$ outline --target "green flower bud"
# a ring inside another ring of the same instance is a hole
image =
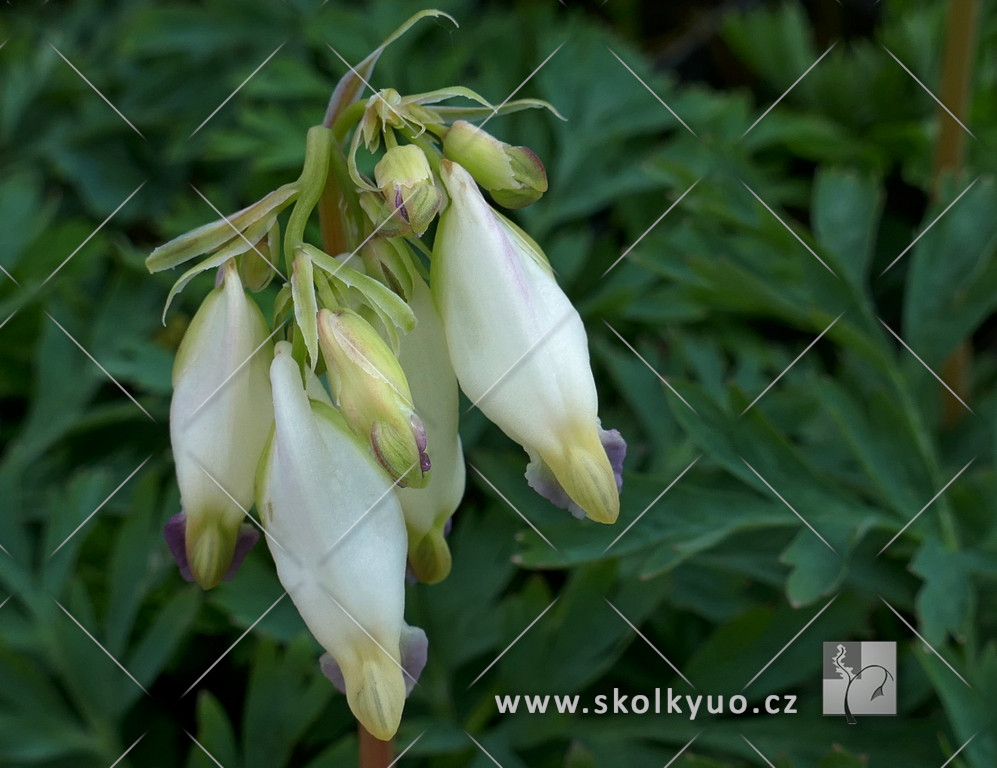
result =
[[[236,258],[240,278],[244,286],[249,290],[255,293],[264,290],[270,283],[276,273],[274,265],[279,258],[280,250],[280,229],[279,222],[275,221],[265,237],[256,243],[254,247]]]
[[[409,144],[389,148],[375,167],[375,180],[383,195],[386,203],[401,214],[401,218],[409,224],[413,233],[421,237],[442,207],[445,198],[442,189],[436,185],[430,165],[424,153],[419,147]]]
[[[393,204],[389,204],[379,192],[363,191],[358,195],[361,208],[374,226],[378,236],[391,237],[406,236],[412,234],[412,228],[408,221],[402,217],[401,210]]]
[[[456,121],[449,130],[443,144],[444,155],[464,167],[480,186],[488,190],[495,202],[506,208],[516,209],[525,207],[537,201],[548,188],[547,178],[543,164],[532,150],[526,147],[510,145],[499,140],[485,131],[466,121]]]
[[[400,364],[388,345],[368,322],[352,310],[322,310],[318,313],[319,339],[328,370],[334,397],[351,428],[362,437],[369,440],[373,454],[390,475],[403,486],[422,487],[428,482],[431,464],[426,449],[426,431],[415,410],[408,383]]]

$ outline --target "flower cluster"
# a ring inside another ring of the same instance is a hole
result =
[[[458,428],[459,391],[529,454],[526,478],[539,493],[577,516],[611,524],[617,518],[625,444],[617,431],[601,429],[584,327],[537,243],[485,199],[507,209],[534,203],[548,189],[544,166],[531,150],[502,143],[470,120],[547,104],[521,99],[496,108],[461,86],[405,97],[388,88],[361,102],[359,94],[384,48],[422,17],[445,15],[429,10],[413,17],[336,86],[324,123],[309,130],[302,175],[232,216],[194,230],[153,251],[146,264],[153,272],[206,256],[177,280],[166,306],[200,272],[217,269],[216,286],[196,312],[176,356],[170,426],[182,511],[168,522],[165,535],[183,576],[207,589],[230,577],[259,536],[248,513],[254,503],[281,582],[323,649],[321,668],[346,695],[356,717],[376,738],[390,739],[398,727],[404,703],[426,660],[426,636],[403,620],[405,578],[434,583],[446,578],[452,562],[445,534],[464,491],[465,470]],[[266,289],[276,275],[280,282],[269,324],[250,295]],[[308,241],[305,229],[317,209],[322,247]],[[360,153],[368,153],[373,179],[361,172]],[[470,107],[441,105],[454,97],[478,102]]]

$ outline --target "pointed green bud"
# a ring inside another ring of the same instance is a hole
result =
[[[408,222],[414,234],[421,237],[442,207],[445,197],[443,191],[435,182],[429,162],[424,153],[419,147],[409,144],[389,148],[375,167],[375,180],[391,210],[397,209],[404,221]]]
[[[326,363],[334,397],[351,428],[362,437],[369,440],[374,456],[395,480],[404,486],[423,487],[429,479],[430,461],[426,449],[427,442],[425,428],[415,411],[408,383],[400,364],[388,345],[368,322],[352,310],[323,310],[318,313],[319,340]]]
[[[466,121],[457,121],[450,128],[444,141],[443,148],[445,157],[458,163],[468,171],[479,185],[488,190],[495,202],[506,208],[515,209],[525,207],[537,201],[548,188],[546,173],[543,164],[533,151],[526,147],[510,145],[499,140],[480,128]]]
[[[280,256],[280,225],[276,219],[265,237],[255,244],[253,248],[237,257],[238,272],[243,285],[250,291],[256,293],[265,289],[270,283],[276,273],[275,265]]]

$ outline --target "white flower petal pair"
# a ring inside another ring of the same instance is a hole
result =
[[[174,393],[170,413],[171,439],[183,513],[167,526],[167,538],[185,576],[210,589],[229,574],[245,554],[255,533],[243,527],[245,514],[252,504],[255,471],[274,417],[267,368],[270,357],[267,330],[262,314],[244,291],[233,260],[219,270],[220,285],[207,296],[192,321],[179,348],[173,370]]]
[[[419,670],[403,671],[403,656],[413,657],[402,645],[424,645],[424,635],[405,626],[403,619],[407,532],[391,480],[350,430],[340,414],[325,403],[307,398],[300,371],[288,342],[278,343],[270,374],[273,391],[275,428],[260,465],[256,500],[280,579],[312,634],[336,663],[324,662],[324,670],[339,669],[350,707],[360,722],[379,739],[391,739],[398,727],[406,694],[406,677],[413,681]]]
[[[450,518],[458,507],[464,492],[466,472],[461,442],[458,432],[459,400],[457,381],[450,363],[442,321],[437,311],[429,288],[421,277],[415,276],[409,302],[417,319],[417,327],[402,338],[398,358],[408,382],[415,408],[424,424],[433,469],[425,488],[398,488],[397,492],[404,512],[409,541],[409,564],[418,581],[437,584],[448,576],[451,566],[451,556],[445,538]]]
[[[602,430],[597,413],[597,395],[589,361],[587,338],[581,318],[559,286],[541,250],[525,233],[490,207],[468,172],[455,162],[442,160],[440,173],[452,201],[440,218],[433,251],[431,278],[433,293],[445,326],[451,361],[463,391],[485,415],[528,452],[531,462],[527,475],[532,485],[556,504],[604,523],[614,523],[619,513],[620,470],[626,446],[618,432]]]

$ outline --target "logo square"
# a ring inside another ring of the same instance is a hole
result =
[[[823,715],[828,716],[845,716],[850,724],[856,723],[855,716],[896,716],[897,674],[896,643],[891,641],[854,641],[850,642],[823,642]]]

